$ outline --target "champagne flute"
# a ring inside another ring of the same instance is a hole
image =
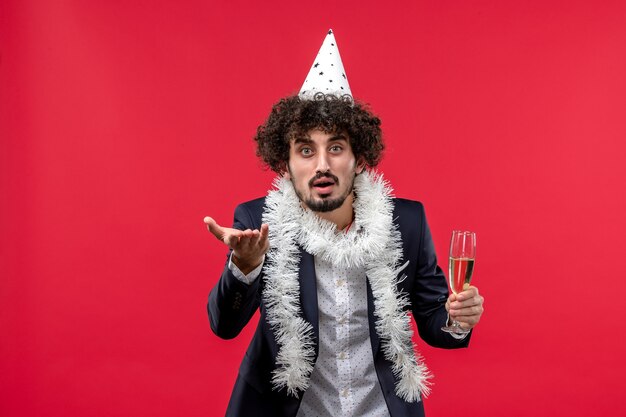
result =
[[[454,230],[452,234],[450,246],[449,261],[449,272],[448,280],[450,289],[454,294],[458,294],[469,287],[474,267],[476,247],[476,233],[469,231],[462,231]],[[464,330],[456,320],[453,320],[451,325],[442,327],[442,330],[451,334],[462,335],[469,333],[469,330]]]

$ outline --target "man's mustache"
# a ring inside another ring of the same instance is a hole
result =
[[[309,187],[313,187],[315,181],[320,179],[323,178],[328,178],[333,179],[334,183],[338,185],[339,181],[338,177],[337,177],[332,174],[328,172],[322,173],[323,172],[318,172],[309,182]]]

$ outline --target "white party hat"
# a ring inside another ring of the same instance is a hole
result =
[[[327,34],[311,68],[307,76],[299,93],[299,97],[304,99],[313,100],[318,93],[329,94],[333,94],[342,97],[347,96],[352,99],[352,95],[347,78],[332,29]]]

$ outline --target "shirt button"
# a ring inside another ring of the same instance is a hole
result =
[[[346,353],[342,351],[342,352],[339,353],[338,358],[342,360],[345,359],[346,359],[347,355]]]
[[[345,282],[343,279],[339,279],[339,281],[338,279],[336,285],[339,287],[343,286]]]
[[[342,389],[341,394],[344,398],[348,397],[349,393],[349,390],[347,388],[343,388],[345,389]]]
[[[338,323],[341,324],[343,324],[347,322],[347,318],[346,316],[342,316],[338,319]]]

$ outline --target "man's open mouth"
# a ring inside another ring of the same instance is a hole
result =
[[[314,187],[319,188],[323,188],[335,185],[335,181],[321,180],[319,181],[314,182]]]
[[[324,177],[315,179],[312,183],[312,187],[316,190],[318,194],[323,195],[321,196],[331,194],[333,190],[333,186],[336,186],[336,181],[332,178],[325,176]]]

